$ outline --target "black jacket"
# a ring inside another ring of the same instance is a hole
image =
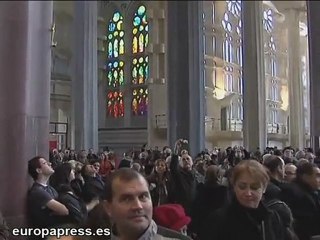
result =
[[[197,194],[192,206],[191,213],[192,221],[189,227],[194,233],[198,233],[201,225],[206,219],[210,213],[222,207],[228,202],[228,191],[227,187],[214,183],[207,182],[204,184],[200,184],[198,188]]]
[[[170,165],[170,176],[171,174],[170,183],[169,195],[168,197],[170,202],[181,204],[185,210],[187,215],[190,215],[192,203],[194,201],[196,193],[197,183],[194,169],[188,172],[183,170],[178,164],[179,158],[178,160],[178,155],[172,155]]]
[[[285,229],[277,213],[268,209],[261,203],[257,209],[249,209],[241,206],[236,199],[233,199],[231,204],[216,211],[210,215],[199,235],[200,240],[272,240],[285,240]]]
[[[69,211],[69,215],[61,217],[61,224],[70,223],[83,224],[87,219],[87,215],[88,215],[85,203],[79,198],[74,194],[70,192],[63,192],[65,193],[60,193],[59,196],[58,201],[65,205],[66,207]]]
[[[309,188],[310,187],[298,180],[295,181],[285,187],[287,188],[282,188],[281,200],[283,200],[291,208],[294,220],[294,229],[300,240],[309,240],[311,236],[316,235],[320,235],[320,200],[316,193]]]
[[[281,191],[281,183],[276,180],[272,178],[271,178],[269,183],[268,183],[266,191],[264,195],[265,200],[268,201],[276,199],[280,199]]]

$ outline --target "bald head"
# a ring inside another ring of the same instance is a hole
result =
[[[285,165],[285,181],[289,182],[293,181],[296,177],[296,172],[297,168],[294,164],[290,163],[289,163]]]

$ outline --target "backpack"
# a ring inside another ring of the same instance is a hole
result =
[[[298,239],[293,229],[293,217],[292,212],[290,208],[285,202],[276,199],[272,199],[274,200],[271,200],[266,203],[266,207],[271,210],[274,211],[279,218],[280,221],[283,225],[285,229],[285,239],[288,240],[298,240]]]

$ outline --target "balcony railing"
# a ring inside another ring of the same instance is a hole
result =
[[[217,118],[206,117],[205,120],[205,129],[208,131],[228,131],[239,132],[243,131],[243,120],[241,119],[228,119],[224,121],[220,121],[222,120]],[[280,134],[288,134],[288,129],[287,125],[278,123],[268,123],[267,126],[267,133]],[[159,115],[155,115],[155,128],[162,129],[168,128],[167,127],[167,119],[166,114],[157,114]]]
[[[268,123],[267,126],[267,133],[280,134],[288,134],[288,129],[287,125],[283,124],[275,123]]]

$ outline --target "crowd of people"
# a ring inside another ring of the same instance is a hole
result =
[[[89,228],[94,231],[99,228],[110,229],[110,236],[92,236],[88,238],[71,237],[66,239],[119,239],[123,240],[156,239],[247,240],[312,240],[320,233],[320,152],[314,154],[312,149],[297,150],[289,147],[283,149],[267,148],[262,153],[259,149],[250,153],[242,147],[229,147],[224,150],[215,148],[210,151],[206,150],[192,157],[188,152],[188,140],[178,139],[173,149],[168,147],[149,149],[144,146],[136,151],[129,151],[120,158],[110,149],[97,154],[91,149],[77,153],[71,150],[60,151],[52,150],[48,161],[40,155],[28,161],[28,171],[34,182],[28,193],[27,199],[28,221],[31,227],[42,228],[56,228],[60,227]],[[37,235],[29,239],[40,239]]]

